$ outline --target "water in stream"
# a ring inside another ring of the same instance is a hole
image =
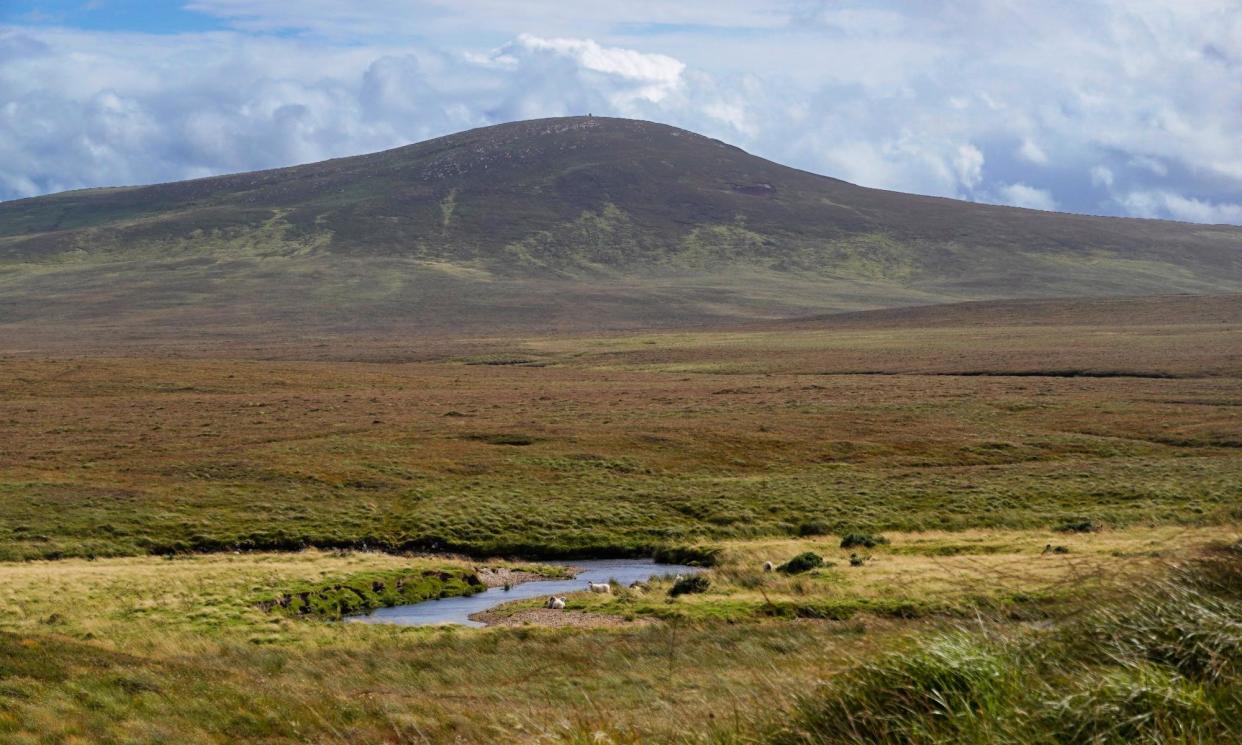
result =
[[[499,587],[469,596],[429,600],[414,604],[377,609],[367,615],[347,618],[352,622],[375,623],[390,623],[404,625],[454,624],[476,627],[485,625],[472,620],[468,616],[511,601],[553,595],[563,595],[584,590],[588,581],[598,583],[615,580],[623,586],[665,575],[692,574],[701,571],[696,567],[668,564],[657,564],[649,559],[600,559],[556,563],[581,569],[575,578],[566,580],[559,579],[527,582],[513,586],[507,591]]]

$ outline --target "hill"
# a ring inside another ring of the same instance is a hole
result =
[[[294,167],[151,186],[83,190],[0,204],[0,326],[19,347],[75,338],[129,342],[182,338],[252,339],[370,333],[392,335],[675,326],[980,299],[1242,291],[1242,228],[1050,213],[869,189],[772,163],[716,140],[660,124],[596,116],[505,123],[378,153]]]

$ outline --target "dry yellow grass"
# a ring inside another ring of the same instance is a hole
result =
[[[911,618],[942,615],[959,616],[1000,610],[1026,616],[1056,614],[1057,608],[1163,574],[1168,567],[1198,555],[1208,546],[1231,543],[1242,537],[1236,526],[1189,528],[1159,526],[1081,533],[1042,531],[986,531],[891,533],[885,536],[889,543],[870,548],[841,549],[837,537],[722,542],[718,546],[718,565],[705,573],[712,584],[706,593],[668,597],[672,579],[655,579],[644,588],[617,588],[611,597],[578,592],[568,597],[569,610],[631,619],[650,617],[685,620],[752,621],[770,616],[844,619],[862,615]],[[780,565],[807,550],[823,556],[825,566],[800,574],[762,571],[765,560]],[[497,610],[499,616],[524,613],[537,601],[520,601]],[[860,566],[851,565],[851,556],[861,560]]]
[[[861,568],[847,567],[836,537],[726,542],[709,593],[667,600],[663,581],[645,595],[623,593],[620,598],[574,597],[571,605],[666,618],[649,626],[614,629],[418,629],[293,619],[254,608],[255,594],[285,584],[401,567],[443,565],[445,560],[360,552],[242,553],[176,558],[141,557],[0,564],[0,658],[10,703],[0,714],[0,738],[16,743],[295,742],[544,742],[592,738],[598,730],[615,742],[701,742],[708,736],[743,738],[798,695],[862,657],[890,647],[897,637],[948,623],[984,598],[1065,590],[1065,601],[1133,575],[1152,575],[1210,543],[1237,539],[1236,528],[1138,527],[1087,534],[1011,531],[892,533]],[[766,619],[754,611],[768,601],[803,606],[827,605],[854,613],[849,622]],[[820,551],[839,566],[794,577],[762,573],[763,560],[782,561],[804,550]],[[896,602],[926,613],[941,609],[951,614],[910,620],[875,617]],[[1039,555],[1048,542],[1069,547],[1068,555]]]
[[[885,533],[889,543],[870,548],[840,549],[838,537],[724,543],[720,575],[746,577],[760,571],[764,560],[779,564],[804,551],[814,551],[835,565],[830,582],[808,585],[827,596],[841,598],[904,598],[913,601],[936,600],[950,604],[968,598],[982,598],[1021,594],[1067,594],[1094,586],[1150,576],[1168,564],[1194,556],[1207,545],[1237,541],[1242,535],[1236,526],[1193,528],[1158,526],[1080,533],[970,530],[954,532]],[[768,595],[775,598],[799,578],[785,578],[778,573],[766,579],[777,591]],[[864,559],[862,567],[848,566],[851,554]],[[711,596],[690,596],[703,603]],[[1066,548],[1066,553],[1045,550],[1049,548]],[[796,592],[807,593],[805,583]],[[757,601],[758,592],[748,596]]]
[[[307,551],[296,554],[212,555],[165,560],[153,557],[0,564],[0,668],[7,672],[0,689],[15,696],[0,713],[0,740],[16,743],[182,743],[548,742],[605,732],[616,741],[695,739],[718,720],[725,729],[748,727],[813,681],[848,663],[848,658],[913,629],[881,621],[811,625],[780,622],[727,626],[678,623],[608,630],[410,628],[294,619],[257,610],[251,601],[257,589],[355,572],[445,562],[374,554]],[[684,716],[706,724],[698,733],[683,731]]]

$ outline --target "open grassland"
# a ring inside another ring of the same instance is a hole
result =
[[[876,546],[842,548],[840,535],[795,539],[732,541],[709,547],[716,563],[705,575],[709,583],[704,591],[670,597],[673,579],[666,577],[635,587],[615,587],[610,595],[578,594],[567,599],[567,610],[634,620],[647,618],[739,622],[774,618],[849,619],[861,614],[894,619],[981,614],[1030,619],[1046,617],[1093,594],[1128,583],[1142,583],[1161,573],[1162,568],[1209,545],[1227,543],[1242,538],[1234,525],[1208,528],[1134,528],[1080,533],[1026,530],[900,533],[883,536],[885,542]],[[807,550],[823,558],[823,565],[804,572],[763,571],[765,560],[779,566]],[[539,606],[539,599],[506,604],[489,619],[524,618],[524,612]]]
[[[128,358],[11,354],[0,359],[0,737],[14,743],[860,742],[1222,743],[1240,724],[1237,553],[1242,494],[1242,325],[1237,301],[1164,300],[1118,309],[960,308],[710,331],[408,343],[366,339],[348,350],[289,344],[241,350],[226,360],[208,346]],[[533,602],[500,607],[492,630],[409,628],[333,622],[341,611],[478,590],[482,556],[649,555],[712,558],[702,591],[671,596],[672,578],[603,595],[570,594],[563,616],[587,626],[542,628]],[[827,562],[802,573],[763,572],[810,550]],[[841,548],[845,532],[882,533],[887,542]],[[383,552],[460,550],[474,559]]]
[[[154,557],[0,564],[6,601],[0,624],[0,738],[15,743],[448,742],[525,742],[570,740],[602,730],[625,737],[661,741],[702,739],[684,728],[686,720],[737,729],[768,701],[792,703],[792,692],[848,662],[847,657],[916,629],[869,618],[847,623],[665,624],[594,630],[409,628],[329,622],[262,610],[254,599],[288,586],[401,568],[436,566],[448,570],[470,565],[381,555],[308,552],[295,554],[213,555],[165,560]]]
[[[1069,519],[1091,519],[1106,525],[1157,524],[1212,525],[1238,517],[1242,496],[1242,326],[1218,320],[1175,325],[958,327],[766,330],[472,343],[431,360],[358,362],[9,356],[0,360],[0,558],[111,555],[194,550],[368,547],[457,550],[489,555],[648,554],[656,547],[725,539],[795,536],[811,525],[830,531],[1048,527]]]
[[[946,627],[989,625],[1016,634],[1028,626],[1020,619],[1040,619],[1039,627],[1075,618],[1083,601],[1112,596],[1139,577],[1150,583],[1208,546],[1238,538],[1226,527],[1180,531],[1164,528],[1063,535],[1015,531],[889,535],[861,567],[846,567],[836,538],[724,543],[707,593],[668,598],[666,581],[652,582],[644,596],[624,591],[616,598],[571,594],[571,609],[656,619],[606,628],[545,629],[532,626],[478,630],[343,624],[266,608],[259,600],[291,588],[338,583],[395,572],[473,572],[475,563],[441,558],[402,557],[372,552],[295,552],[0,563],[0,735],[13,743],[440,742],[757,742],[826,679]],[[818,549],[839,565],[791,577],[755,571],[760,557],[786,558],[803,549]],[[753,612],[763,604],[814,609],[829,601],[838,611],[831,620],[798,620]],[[1055,539],[1071,549],[1067,554],[1041,554],[1040,542]],[[902,601],[901,613],[886,613],[890,596]]]

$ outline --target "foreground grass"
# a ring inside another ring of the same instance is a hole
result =
[[[728,722],[731,729],[749,726],[749,714],[773,702],[791,702],[794,691],[844,664],[848,655],[882,647],[908,628],[879,620],[860,619],[848,624],[717,624],[671,623],[603,630],[410,628],[328,622],[265,611],[253,601],[280,588],[409,569],[467,569],[470,563],[369,554],[305,553],[283,554],[76,560],[0,565],[0,739],[7,743],[314,743],[571,741],[602,729],[616,741],[702,741],[701,733],[687,733],[684,720]]]
[[[473,572],[474,561],[365,552],[253,553],[0,563],[0,739],[7,743],[181,743],[574,742],[606,742],[752,742],[767,735],[774,712],[794,706],[802,695],[864,660],[873,660],[964,619],[993,618],[999,630],[1031,618],[1057,622],[1129,582],[1161,576],[1168,562],[1186,560],[1211,543],[1238,538],[1226,528],[1179,530],[1164,527],[1081,534],[1005,531],[889,535],[862,567],[848,567],[837,536],[721,544],[708,593],[667,598],[667,580],[614,598],[571,594],[569,609],[643,621],[609,628],[410,628],[334,622],[265,608],[263,600],[298,588],[369,584],[379,577]],[[821,551],[835,566],[792,577],[762,572],[762,560],[781,560],[806,549]],[[770,606],[837,610],[833,621],[799,619],[767,611]],[[1068,546],[1069,554],[1042,554],[1049,539]]]
[[[1237,742],[1242,722],[1242,544],[1233,544],[1162,579],[1087,608],[1083,614],[1045,630],[981,629],[923,638],[837,677],[820,692],[804,698],[792,723],[770,738],[780,745],[820,743],[1212,743]]]
[[[611,597],[584,593],[568,596],[568,610],[606,614],[631,619],[647,617],[696,621],[755,621],[770,618],[850,619],[862,614],[896,619],[935,616],[974,617],[980,615],[1030,619],[1053,617],[1094,594],[1150,579],[1171,561],[1182,560],[1211,544],[1239,539],[1235,526],[1205,528],[1150,527],[1080,533],[1049,531],[988,531],[889,533],[884,544],[869,548],[840,548],[840,536],[726,542],[702,548],[715,557],[715,565],[704,573],[711,583],[705,592],[668,597],[672,578],[657,579],[640,588],[616,587]],[[799,574],[763,571],[764,561],[780,564],[807,550],[824,557],[824,566]],[[514,614],[539,605],[537,600],[509,604],[498,612]]]

